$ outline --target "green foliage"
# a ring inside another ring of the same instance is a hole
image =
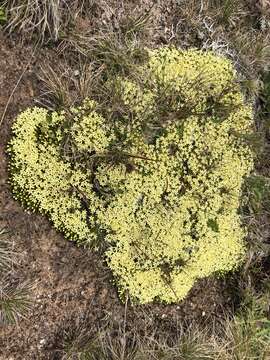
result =
[[[249,209],[256,213],[260,212],[266,201],[266,199],[268,204],[268,200],[270,193],[270,179],[264,176],[260,175],[251,175],[247,180],[246,184],[248,196],[248,203]]]
[[[0,298],[0,323],[4,323],[7,324],[11,323],[15,323],[29,311],[31,307],[31,301],[29,297],[29,294],[31,287],[29,283],[23,283],[16,285],[8,285],[1,287]]]
[[[169,303],[183,299],[198,278],[206,277],[213,273],[228,271],[237,266],[245,251],[244,241],[245,231],[242,226],[238,212],[244,176],[249,174],[253,166],[253,154],[245,138],[252,134],[252,108],[245,103],[236,80],[236,73],[229,61],[210,52],[203,52],[195,50],[183,51],[167,48],[149,51],[149,59],[145,64],[137,66],[136,76],[127,78],[123,73],[106,79],[104,101],[86,100],[80,107],[72,108],[67,112],[51,113],[41,108],[28,109],[19,115],[13,127],[13,138],[10,143],[11,163],[11,177],[15,196],[29,208],[47,214],[57,228],[64,232],[67,237],[85,244],[99,245],[101,240],[106,244],[106,259],[113,272],[121,295],[128,291],[132,299],[145,304],[156,299]]]
[[[264,111],[266,115],[268,115],[270,111],[270,72],[268,72],[264,75],[263,80],[263,82],[264,86],[262,94],[263,106],[263,111]]]
[[[231,17],[234,16],[235,10],[236,9],[239,2],[237,1],[239,0],[213,0],[215,1],[210,1],[210,6],[212,6],[214,8],[220,8],[220,14],[218,14],[218,21],[225,24],[225,25],[229,25]]]
[[[1,6],[0,7],[0,24],[4,24],[7,20],[5,9]]]
[[[229,321],[225,327],[225,333],[227,337],[227,352],[230,356],[229,358],[240,360],[268,360],[270,353],[270,331],[269,308],[269,291],[267,291],[259,296],[252,294],[246,294],[246,303],[243,303],[238,313],[233,320]]]

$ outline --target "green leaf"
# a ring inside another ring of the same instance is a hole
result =
[[[2,24],[6,23],[7,19],[6,13],[4,8],[2,7],[0,7],[0,24]]]

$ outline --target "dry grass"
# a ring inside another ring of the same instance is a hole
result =
[[[218,326],[203,328],[194,323],[188,325],[178,324],[176,333],[168,335],[166,331],[159,333],[154,329],[143,334],[135,329],[127,330],[123,324],[116,330],[112,322],[108,321],[102,329],[88,329],[86,323],[77,333],[73,331],[73,339],[65,344],[63,359],[68,360],[162,360],[268,360],[270,352],[270,320],[266,318],[269,304],[269,292],[265,291],[263,296],[246,294],[245,301],[236,315],[225,318]]]
[[[101,103],[108,101],[109,96],[113,98],[113,94],[108,94],[108,90],[104,85],[107,79],[114,75],[134,76],[136,73],[136,66],[147,59],[145,32],[147,28],[150,15],[150,13],[133,17],[125,17],[115,20],[117,23],[117,30],[113,30],[112,24],[105,25],[99,29],[95,35],[86,32],[80,33],[72,32],[65,38],[61,42],[57,49],[59,57],[59,63],[51,66],[49,61],[45,60],[40,72],[38,76],[42,83],[42,93],[38,102],[50,109],[64,108],[67,109],[74,104],[78,104],[87,97],[96,98]]]
[[[5,229],[1,229],[0,232],[0,325],[13,323],[17,323],[19,319],[25,316],[31,307],[31,303],[29,295],[31,291],[31,284],[27,282],[19,282],[14,280],[15,271],[13,266],[17,260],[17,254],[13,250],[13,245]]]
[[[10,268],[12,264],[13,260],[13,256],[14,254],[11,243],[6,238],[7,235],[8,237],[8,233],[7,230],[3,228],[4,229],[0,229],[0,270],[1,272],[6,270]]]
[[[161,326],[158,329],[149,323],[142,317],[143,327],[141,323],[132,327],[128,326],[127,315],[129,308],[126,301],[124,318],[117,323],[114,314],[109,314],[101,321],[102,327],[96,326],[90,321],[85,321],[79,326],[72,327],[72,333],[68,333],[63,352],[63,360],[196,360],[268,360],[270,353],[270,321],[269,317],[270,293],[270,283],[268,281],[259,294],[249,289],[246,292],[238,311],[234,315],[226,313],[223,320],[219,319],[211,325],[207,324],[203,326],[193,322],[189,323],[180,322],[176,319],[174,331]],[[148,313],[147,317],[152,315]]]
[[[36,0],[27,0],[23,1],[11,0],[4,3],[6,10],[8,21],[6,28],[9,32],[18,31],[31,37],[36,33],[41,41],[44,41],[46,35],[50,36],[54,41],[58,41],[62,18],[62,11],[63,1],[59,0],[46,0],[42,1]]]
[[[75,50],[87,57],[94,51],[101,53],[107,48],[106,39],[116,44],[117,57],[121,55],[121,48],[125,49],[124,43],[130,47],[134,46],[134,39],[138,40],[145,39],[148,44],[152,42],[153,34],[158,34],[169,44],[173,43],[185,47],[193,46],[216,51],[232,58],[241,70],[250,77],[255,77],[260,71],[269,67],[270,52],[269,47],[270,11],[266,1],[240,0],[182,0],[180,4],[174,1],[161,3],[159,16],[162,22],[155,21],[152,13],[158,9],[159,5],[154,3],[151,9],[145,8],[139,13],[132,14],[132,6],[126,7],[122,4],[116,12],[106,1],[84,0],[4,0],[3,4],[7,18],[6,30],[12,33],[16,31],[22,34],[26,40],[34,36],[42,42],[47,41],[60,42],[60,50],[66,53],[71,49]],[[167,32],[167,25],[162,16],[169,6],[173,15],[169,21],[172,25],[171,30]],[[96,25],[95,16],[103,16],[103,22]],[[108,39],[108,32],[113,37]]]
[[[103,24],[99,28],[90,30],[80,29],[79,31],[75,29],[72,31],[63,39],[58,48],[59,54],[70,54],[71,57],[75,57],[83,58],[87,61],[95,64],[96,67],[103,66],[105,71],[123,74],[128,74],[139,63],[145,59],[146,54],[144,49],[149,43],[148,35],[149,35],[151,12],[148,12],[132,16],[116,16],[113,21]]]
[[[49,61],[45,61],[41,67],[38,77],[41,82],[41,93],[39,97],[36,101],[41,105],[51,110],[60,109],[68,109],[72,106],[80,104],[85,98],[93,97],[100,84],[100,78],[104,68],[103,66],[97,67],[93,64],[80,59],[76,65],[77,66],[71,66],[68,61],[64,60],[56,66],[51,66]]]
[[[206,49],[211,49],[232,59],[240,71],[250,78],[256,78],[259,72],[269,68],[269,47],[270,43],[268,21],[265,14],[259,8],[255,6],[256,1],[234,0],[191,0],[187,1],[183,1],[180,6],[176,6],[173,22],[175,24],[173,34],[173,42],[179,44],[179,40],[186,47],[193,46]]]
[[[90,9],[94,2],[91,0],[76,0],[72,1],[62,0],[4,0],[3,5],[7,19],[6,29],[9,33],[18,32],[23,35],[23,38],[27,40],[35,38],[42,43],[49,41],[57,42],[71,26],[72,27],[77,17],[81,15],[86,9]]]
[[[183,0],[180,5],[172,4],[171,32],[166,36],[166,28],[155,22],[152,9],[156,9],[155,6],[147,11],[137,12],[132,16],[128,13],[119,12],[113,15],[113,9],[101,2],[99,10],[107,20],[98,25],[90,26],[92,4],[80,4],[77,0],[73,13],[76,19],[71,21],[75,26],[70,26],[66,23],[62,23],[61,38],[57,49],[60,57],[72,59],[72,69],[80,68],[80,78],[84,80],[84,91],[78,90],[83,94],[89,95],[89,85],[92,69],[95,73],[102,66],[103,78],[108,77],[107,71],[127,75],[134,72],[134,66],[146,59],[145,47],[157,46],[153,41],[153,34],[160,34],[159,38],[165,39],[167,43],[183,47],[198,47],[204,49],[210,49],[231,59],[235,64],[239,72],[243,87],[248,96],[258,96],[262,90],[262,78],[261,73],[268,70],[270,62],[270,32],[260,23],[265,16],[259,8],[252,5],[252,1],[236,0],[228,0],[224,1],[216,0]],[[41,77],[48,89],[48,95],[55,98],[56,106],[60,103],[74,103],[82,97],[76,93],[76,85],[67,87],[73,89],[71,93],[67,90],[66,77],[75,77],[60,65],[59,69],[46,66]],[[165,3],[161,7],[165,12],[166,7]],[[71,10],[62,10],[65,14]],[[88,15],[84,13],[88,8]],[[81,22],[83,26],[78,26]],[[84,67],[82,71],[82,62]]]
[[[72,343],[68,343],[65,347],[63,359],[68,360],[78,359],[79,360],[85,359],[98,360],[171,360],[175,359],[192,360],[199,360],[218,359],[214,357],[217,354],[216,349],[216,345],[213,341],[209,342],[205,332],[198,329],[193,326],[186,329],[181,329],[181,332],[175,340],[160,336],[156,338],[151,335],[146,334],[142,337],[137,331],[127,331],[120,327],[117,331],[113,329],[112,323],[108,323],[105,328],[95,331],[97,332],[84,330],[76,336]]]

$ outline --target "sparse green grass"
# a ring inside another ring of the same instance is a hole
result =
[[[263,108],[262,110],[264,115],[267,116],[270,112],[270,71],[268,72],[266,72],[263,77],[263,89],[262,94]]]
[[[6,13],[4,7],[3,8],[0,4],[0,25],[4,24],[7,20]]]
[[[257,295],[248,291],[245,296],[245,301],[238,312],[233,319],[225,323],[225,337],[226,347],[229,359],[242,360],[268,360],[270,353],[270,321],[269,316],[270,294],[268,289],[263,294]]]
[[[104,328],[96,331],[96,335],[86,332],[78,334],[76,338],[72,342],[65,345],[64,354],[63,359],[68,360],[151,360],[199,360],[218,359],[214,356],[217,354],[216,344],[213,341],[209,342],[205,332],[198,329],[194,326],[181,331],[177,338],[173,340],[166,338],[160,336],[156,339],[151,336],[141,337],[136,331],[128,332],[121,328],[117,331],[113,330],[111,323]]]
[[[193,322],[188,324],[176,321],[177,330],[173,333],[168,333],[163,328],[158,331],[154,328],[146,330],[142,333],[136,328],[127,329],[125,320],[117,329],[114,322],[107,319],[102,328],[94,327],[84,324],[81,328],[73,329],[72,337],[68,337],[64,345],[63,360],[268,360],[270,355],[270,319],[269,314],[270,296],[270,284],[266,282],[260,292],[247,288],[238,310],[235,314],[226,314],[211,326],[203,326]]]
[[[31,290],[31,286],[29,283],[11,284],[8,282],[5,284],[1,284],[0,291],[0,323],[9,324],[16,323],[28,313],[31,308],[31,301],[29,297]]]
[[[214,336],[213,336],[205,329],[200,328],[194,324],[192,324],[184,328],[179,323],[178,330],[178,334],[172,339],[169,337],[164,339],[164,337],[158,337],[156,340],[150,339],[145,340],[143,345],[141,351],[146,356],[145,359],[158,360],[203,360],[218,359],[221,350]]]
[[[16,260],[16,255],[13,250],[11,241],[9,240],[9,236],[5,229],[1,229],[0,232],[0,325],[6,324],[17,323],[19,319],[25,316],[31,307],[31,303],[29,295],[31,291],[31,286],[29,282],[19,283],[12,280],[14,274],[13,265]]]
[[[254,214],[260,213],[270,205],[269,200],[268,201],[270,194],[270,178],[260,175],[251,175],[247,180],[247,193],[248,199],[247,204],[250,213],[256,213]]]
[[[90,330],[86,323],[79,327],[72,328],[72,334],[68,333],[66,342],[64,343],[63,360],[133,360],[146,360],[146,358],[142,357],[142,350],[140,342],[137,336],[136,332],[128,332],[126,328],[127,321],[126,319],[127,303],[126,301],[124,320],[122,325],[115,329],[112,321],[106,320],[103,328],[95,327],[92,324]]]
[[[233,316],[222,321],[217,327],[202,328],[193,323],[188,326],[178,325],[178,332],[174,336],[161,334],[155,336],[151,334],[142,336],[136,329],[128,332],[122,327],[117,331],[113,330],[112,324],[108,324],[103,329],[87,331],[87,327],[76,334],[72,341],[65,343],[63,359],[68,360],[186,360],[268,360],[270,353],[270,323],[268,311],[269,303],[269,291],[265,290],[263,294],[258,295],[247,293],[239,311]]]

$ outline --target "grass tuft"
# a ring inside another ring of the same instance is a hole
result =
[[[1,229],[0,232],[0,324],[17,324],[19,319],[23,317],[27,314],[31,307],[31,301],[29,296],[31,292],[31,284],[28,282],[18,283],[11,280],[14,274],[14,270],[12,265],[15,263],[17,255],[13,252],[11,241],[7,237],[8,232],[4,229]]]
[[[7,19],[5,28],[8,33],[18,32],[24,40],[35,39],[41,43],[58,42],[70,28],[74,27],[77,18],[83,15],[86,11],[91,8],[93,4],[93,0],[76,0],[72,1],[60,0],[4,0],[2,7],[5,11],[6,21]]]
[[[61,0],[23,0],[25,1],[17,0],[9,0],[4,3],[8,20],[6,28],[7,31],[12,32],[17,31],[22,33],[31,37],[35,35],[43,42],[47,35],[54,41],[58,41],[61,24],[62,2]]]
[[[1,228],[3,229],[0,229],[0,272],[4,271],[9,268],[10,268],[13,260],[14,251],[13,253],[12,247],[10,241],[7,241],[6,238],[7,234],[8,236],[8,232],[5,228]]]
[[[269,291],[266,291],[264,294],[258,297],[253,293],[247,293],[245,299],[245,303],[243,303],[239,312],[233,319],[225,323],[225,339],[227,340],[226,347],[229,359],[246,360],[265,360],[269,359],[270,351],[270,322],[268,310],[269,310]]]
[[[0,323],[5,324],[11,324],[18,323],[19,319],[24,317],[28,313],[31,308],[31,301],[29,295],[31,291],[31,287],[30,283],[23,283],[12,285],[14,284],[5,283],[1,284],[0,291]]]
[[[67,109],[81,103],[87,98],[93,97],[93,93],[95,93],[99,85],[99,80],[104,67],[97,68],[92,64],[81,59],[76,65],[76,67],[70,65],[67,61],[63,61],[60,65],[53,67],[47,61],[42,65],[38,77],[41,84],[42,91],[37,102],[49,110],[62,109]]]

